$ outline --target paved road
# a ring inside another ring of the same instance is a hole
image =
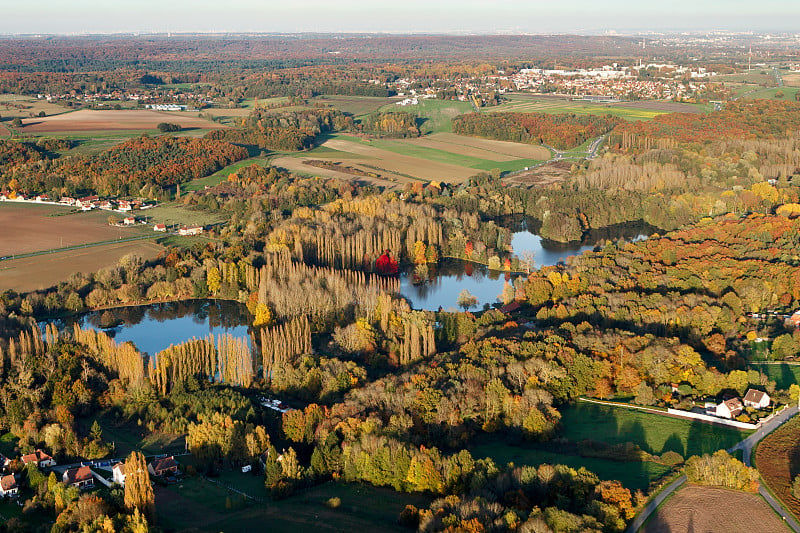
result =
[[[631,523],[626,530],[626,533],[636,533],[652,513],[655,512],[659,505],[677,489],[687,481],[687,477],[682,475],[663,490],[647,504]]]
[[[785,409],[764,425],[752,434],[734,446],[727,450],[730,454],[741,449],[743,452],[743,461],[747,466],[751,466],[751,459],[752,451],[761,439],[776,429],[794,415],[798,413],[798,406],[793,406]]]
[[[741,449],[743,453],[744,464],[750,466],[750,459],[753,449],[763,438],[776,429],[789,419],[798,413],[798,406],[793,406],[785,409],[764,425],[758,430],[726,451],[731,453]],[[663,501],[686,481],[685,474],[669,485],[644,507],[627,528],[626,533],[635,533]],[[758,491],[773,509],[786,521],[787,525],[797,533],[800,533],[800,526],[775,498],[762,486]]]
[[[786,512],[781,503],[774,499],[770,493],[762,486],[759,489],[759,493],[764,499],[775,511],[779,515],[783,518],[787,526],[795,532],[800,533],[800,525],[790,514]]]

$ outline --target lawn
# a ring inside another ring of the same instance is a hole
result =
[[[750,432],[708,424],[703,422],[680,419],[624,408],[619,408],[579,402],[561,410],[562,437],[574,442],[591,440],[612,444],[631,442],[635,443],[648,453],[660,455],[667,451],[674,451],[686,458],[731,447],[747,436]]]
[[[766,374],[770,380],[776,381],[776,389],[788,390],[790,384],[800,384],[800,365],[783,363],[775,364],[768,364],[750,363],[750,366]]]
[[[431,499],[417,494],[406,494],[367,485],[336,483],[331,482],[302,491],[284,500],[273,501],[268,499],[263,503],[255,503],[199,477],[185,479],[176,485],[156,489],[156,500],[162,527],[167,531],[194,528],[203,531],[234,533],[266,530],[274,532],[320,531],[406,531],[396,524],[397,516],[408,503],[425,508]],[[250,477],[248,484],[262,484],[262,477],[248,474],[238,474],[234,472],[220,476],[219,481],[227,481],[228,477]],[[341,505],[334,509],[327,507],[325,502],[334,497],[340,498]]]
[[[488,439],[469,450],[476,458],[491,457],[500,467],[510,463],[517,465],[563,464],[576,469],[584,467],[598,475],[601,479],[608,480],[617,479],[627,488],[634,490],[640,489],[646,491],[651,483],[660,478],[670,471],[670,467],[652,462],[622,462],[599,458],[589,458],[576,455],[559,453],[547,450],[523,446],[513,446],[496,439]]]
[[[175,225],[206,225],[213,224],[225,221],[225,215],[221,213],[212,213],[202,210],[189,208],[175,202],[168,202],[142,212],[142,216],[146,216],[150,223],[162,223],[168,226]]]
[[[99,420],[103,433],[104,440],[115,443],[115,457],[125,457],[133,451],[141,451],[147,455],[153,455],[165,453],[183,453],[185,449],[185,441],[183,436],[160,433],[149,433],[143,437],[141,430],[131,423],[120,423],[115,419],[106,417]]]

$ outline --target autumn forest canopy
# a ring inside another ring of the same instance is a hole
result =
[[[132,211],[156,251],[144,258],[134,253],[67,276],[45,289],[0,292],[0,452],[11,460],[4,468],[19,486],[21,506],[0,501],[1,530],[104,533],[263,527],[267,520],[297,528],[330,520],[331,527],[402,528],[424,532],[623,532],[661,486],[685,472],[694,483],[758,491],[759,473],[725,452],[770,412],[747,406],[734,416],[737,428],[664,416],[666,409],[702,410],[752,390],[769,393],[774,406],[793,405],[800,393],[790,365],[800,357],[800,330],[785,319],[800,307],[800,103],[775,100],[730,100],[715,111],[664,114],[633,122],[607,113],[491,112],[511,87],[481,93],[469,84],[531,66],[505,52],[565,57],[578,68],[638,50],[635,40],[622,37],[488,37],[479,62],[478,38],[423,36],[310,36],[239,38],[108,37],[0,39],[0,92],[58,92],[75,107],[84,91],[105,91],[127,106],[129,95],[199,108],[174,112],[153,130],[99,135],[37,135],[7,120],[9,136],[0,140],[0,192],[9,202],[36,196],[138,200],[159,208]],[[168,323],[197,302],[208,304],[194,320],[220,328],[148,353],[117,335],[149,312]],[[94,460],[122,460],[128,482],[82,492],[42,464],[24,464],[20,456],[42,449],[63,466]],[[435,289],[445,264],[463,265],[459,280],[497,281],[497,301],[483,305],[460,285],[457,303],[418,308],[404,294]],[[406,165],[384,175],[372,154],[379,151],[450,168],[468,158],[474,174],[419,180]],[[541,240],[543,251],[591,242],[590,250],[549,265],[514,243],[521,227]],[[195,238],[161,231],[155,212],[203,221]],[[146,467],[155,457],[176,454],[178,483]],[[190,131],[177,123],[189,111],[222,123],[210,130]],[[600,231],[644,227],[635,242],[595,238]],[[538,164],[527,145],[544,145],[554,160]],[[400,91],[420,101],[401,108],[386,98]],[[10,98],[0,113],[21,111]],[[348,144],[364,152],[340,158]],[[57,216],[82,217],[79,207]],[[243,336],[226,330],[245,323]],[[194,523],[197,508],[209,523]],[[511,178],[533,177],[522,186]]]

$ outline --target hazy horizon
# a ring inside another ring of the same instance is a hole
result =
[[[622,0],[608,0],[603,3],[578,0],[568,4],[538,1],[508,1],[494,6],[474,0],[441,0],[435,3],[418,0],[407,0],[401,3],[381,5],[363,0],[340,0],[335,2],[316,0],[299,0],[291,3],[253,0],[232,0],[228,2],[175,0],[168,4],[151,0],[141,0],[131,7],[95,0],[79,0],[68,3],[61,0],[43,0],[35,3],[17,3],[6,7],[0,25],[0,35],[55,34],[174,33],[381,33],[402,34],[425,33],[516,34],[579,34],[728,31],[733,32],[800,32],[800,4],[777,0],[766,0],[760,3],[738,0],[709,0],[701,3],[687,0],[675,0],[658,5],[632,5]]]

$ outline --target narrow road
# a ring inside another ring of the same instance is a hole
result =
[[[147,234],[138,236],[122,238],[114,240],[110,240],[92,243],[88,243],[40,251],[0,257],[0,261],[25,258],[56,253],[112,244],[122,243],[139,240],[152,239],[168,235],[177,235],[176,232],[169,233]]]
[[[775,511],[779,515],[783,518],[787,526],[795,532],[800,533],[800,525],[790,514],[786,512],[781,503],[776,500],[772,496],[762,485],[759,489],[759,493],[764,499]]]
[[[785,409],[756,431],[746,438],[727,450],[729,454],[739,450],[743,450],[743,461],[746,466],[751,466],[751,459],[752,451],[761,440],[767,435],[776,429],[789,419],[798,413],[798,406],[793,406]]]
[[[636,533],[641,527],[653,512],[655,512],[659,505],[670,496],[673,492],[684,484],[687,480],[687,476],[683,475],[670,484],[648,503],[629,525],[625,533]]]
[[[743,450],[743,462],[750,467],[752,450],[761,440],[788,420],[798,413],[798,406],[793,406],[785,409],[755,432],[727,450],[729,454],[739,450]],[[687,477],[683,475],[664,489],[650,502],[645,506],[626,529],[626,533],[635,533],[664,500],[683,484]],[[800,533],[800,525],[785,509],[762,485],[758,490],[765,500],[786,522],[787,526],[797,533]]]

